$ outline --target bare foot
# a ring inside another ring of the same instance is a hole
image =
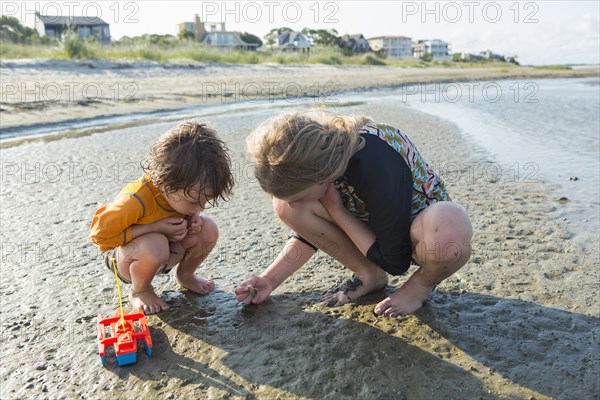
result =
[[[423,303],[426,301],[434,286],[428,287],[422,286],[415,282],[415,279],[411,278],[401,287],[384,300],[382,301],[375,307],[374,312],[377,315],[381,315],[395,317],[399,315],[405,316],[406,315],[412,314],[422,307]]]
[[[211,292],[214,288],[214,281],[205,279],[198,276],[194,274],[184,276],[177,274],[176,278],[178,283],[182,286],[192,291],[201,295],[206,295]]]
[[[146,315],[155,314],[161,311],[170,309],[169,308],[168,304],[154,292],[152,288],[151,289],[138,293],[130,293],[129,297],[132,304],[135,309],[143,308],[142,309]]]
[[[388,283],[388,277],[386,271],[380,270],[376,274],[361,278],[355,275],[349,280],[327,291],[322,298],[322,300],[332,306],[340,306],[355,300],[369,293],[382,288]]]

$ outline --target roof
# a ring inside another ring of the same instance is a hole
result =
[[[342,39],[346,40],[348,39],[352,39],[357,40],[365,37],[361,34],[353,34],[351,35],[347,34],[343,36],[342,35]]]
[[[311,47],[312,45],[308,39],[300,32],[296,31],[285,31],[278,35],[275,31],[267,36],[267,38],[271,37],[276,40],[275,47],[291,47],[300,48]],[[299,42],[299,45],[294,44],[295,40]],[[305,44],[301,44],[300,42],[305,42]]]
[[[53,16],[43,15],[37,14],[37,16],[44,25],[64,25],[84,26],[109,25],[98,17],[91,17],[69,16]]]
[[[434,42],[446,44],[450,44],[449,43],[444,41],[440,39],[425,39],[421,40],[415,41],[415,43],[419,43]]]
[[[285,31],[287,32],[282,32],[282,33],[279,37],[279,44],[281,45],[293,43],[294,41],[303,39],[306,40],[303,35],[299,32],[295,31]]]
[[[411,40],[411,38],[410,37],[402,36],[380,36],[376,37],[369,38],[366,40],[383,39],[406,39]]]

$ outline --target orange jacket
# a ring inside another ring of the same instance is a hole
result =
[[[172,209],[160,191],[153,184],[147,175],[126,185],[112,202],[105,204],[96,211],[91,224],[91,240],[99,247],[102,252],[124,245],[132,240],[132,224],[150,224],[168,217],[186,217]]]

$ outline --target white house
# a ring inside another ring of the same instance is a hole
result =
[[[374,37],[367,40],[373,51],[377,52],[383,49],[385,52],[388,59],[413,59],[412,45],[412,41],[410,37],[400,36],[381,36],[379,37]]]
[[[420,58],[428,53],[431,54],[433,59],[436,60],[446,61],[451,59],[449,51],[450,44],[438,39],[433,39],[431,40],[421,40],[413,42],[413,54],[415,58]]]
[[[494,53],[490,50],[485,50],[487,51],[482,51],[479,53],[480,57],[486,60],[503,61],[505,61],[505,57],[501,55]]]
[[[480,55],[469,53],[456,53],[456,56],[457,54],[459,60],[464,61],[480,61],[484,58]]]

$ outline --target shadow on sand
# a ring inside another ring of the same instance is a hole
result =
[[[462,398],[475,396],[486,399],[502,398],[489,393],[482,380],[459,367],[369,324],[325,314],[305,302],[316,303],[319,296],[315,293],[297,293],[275,296],[258,306],[242,306],[236,303],[230,293],[215,291],[207,298],[196,297],[196,307],[185,307],[188,314],[194,309],[213,308],[200,327],[193,315],[162,313],[158,317],[169,326],[198,340],[196,347],[206,343],[227,353],[223,360],[225,366],[243,378],[259,391],[257,398],[267,398],[269,387],[308,398],[329,399],[343,399]],[[175,307],[180,307],[193,300],[187,296],[180,296],[170,303]],[[360,307],[363,313],[370,313],[366,307]],[[236,391],[224,389],[234,396]],[[397,326],[402,321],[392,321]]]
[[[153,328],[155,347],[154,367],[133,369],[109,367],[120,378],[135,373],[140,379],[157,381],[155,389],[159,390],[175,377],[180,381],[174,386],[180,394],[182,385],[191,384],[204,388],[213,387],[234,397],[250,399],[260,398],[280,390],[303,397],[325,399],[480,398],[489,399],[529,397],[529,391],[559,399],[592,398],[600,391],[598,381],[600,322],[598,318],[541,306],[531,302],[502,298],[474,293],[434,292],[426,305],[415,317],[393,320],[371,317],[372,305],[384,298],[382,292],[367,296],[354,306],[324,310],[318,303],[319,293],[292,293],[274,296],[259,306],[240,306],[230,293],[217,290],[206,298],[187,293],[179,294],[170,300],[172,311],[158,314],[164,328],[178,331],[169,344],[167,334]],[[481,377],[412,344],[429,340],[440,342],[441,338],[429,337],[427,332],[435,332],[490,370],[515,384],[515,388],[493,395]],[[225,372],[220,372],[199,358],[209,348],[221,352]],[[249,383],[233,377],[232,372]]]
[[[432,296],[427,306],[418,314],[418,318],[463,351],[512,382],[550,397],[562,399],[594,399],[600,392],[600,319],[594,317],[541,306],[533,302],[502,298],[475,293],[461,293],[437,291]]]

